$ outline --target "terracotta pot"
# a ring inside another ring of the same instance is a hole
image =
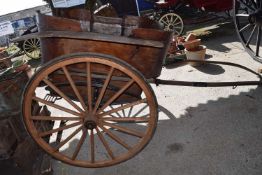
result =
[[[194,39],[196,40],[188,41],[183,43],[184,47],[188,50],[193,50],[199,46],[200,46],[201,42],[201,39]]]
[[[27,71],[29,67],[30,66],[26,63],[22,65],[15,68],[15,70],[16,72]]]
[[[29,64],[28,66],[27,61],[19,60],[15,62],[12,64],[12,66],[16,73],[17,72],[25,71],[29,68]]]
[[[190,33],[186,38],[185,40],[186,42],[190,41],[195,40],[197,39],[195,34],[194,33]]]

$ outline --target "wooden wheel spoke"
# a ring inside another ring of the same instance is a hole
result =
[[[55,129],[47,131],[40,133],[39,134],[40,137],[44,137],[60,131],[61,131],[71,128],[75,127],[82,124],[82,122],[78,122],[76,123],[75,123],[68,125]]]
[[[253,37],[257,26],[254,26],[254,27],[246,43],[246,47],[248,47]]]
[[[40,40],[38,38],[36,44],[39,48],[40,46]]]
[[[174,24],[176,22],[178,22],[176,21],[180,19],[177,17],[176,16],[175,20],[171,21],[172,22],[169,22]]]
[[[141,123],[145,123],[149,121],[149,118],[145,117],[130,117],[122,118],[110,117],[106,117],[108,118],[104,118],[102,119],[106,121],[121,122],[128,122]]]
[[[74,121],[78,121],[82,119],[79,117],[61,117],[47,116],[31,116],[30,118],[33,120],[45,121],[60,120]]]
[[[258,33],[257,37],[256,50],[256,56],[259,56],[260,47],[261,39],[261,27],[258,27]]]
[[[133,130],[120,126],[105,122],[102,123],[106,126],[108,126],[117,130],[118,131],[125,133],[129,135],[135,136],[140,138],[144,137],[144,134],[140,132]]]
[[[166,25],[168,25],[168,24],[164,19],[160,21]]]
[[[135,117],[141,114],[148,106],[149,105],[146,105],[138,111],[132,116]]]
[[[38,39],[34,38],[34,46],[38,45],[37,44],[37,40]]]
[[[242,32],[248,29],[248,28],[252,25],[248,24],[247,25],[240,29],[239,32]]]
[[[183,23],[180,21],[179,22],[172,24],[175,26],[176,26]],[[180,26],[180,28],[181,28],[181,27]]]
[[[170,22],[171,24],[174,20],[174,16],[172,14],[171,16]],[[175,20],[176,20],[176,19],[175,18]]]
[[[94,109],[93,114],[95,114],[101,102],[102,98],[103,98],[105,93],[110,81],[114,71],[114,69],[112,66],[107,77],[105,81],[102,89],[96,102]]]
[[[24,47],[27,48],[32,48],[32,45],[27,43],[28,42],[24,43]],[[29,47],[26,47],[27,46]]]
[[[91,67],[91,63],[88,62],[86,66],[87,76],[87,88],[88,104],[88,109],[90,113],[92,110],[92,82]]]
[[[133,79],[131,80],[127,83],[126,84],[123,88],[122,86],[122,89],[121,89],[112,97],[104,104],[102,108],[99,109],[98,113],[99,113],[101,112],[113,102],[121,95],[134,83],[134,80]]]
[[[131,103],[127,104],[117,108],[111,110],[103,113],[98,116],[101,117],[112,114],[113,113],[115,113],[121,110],[127,109],[128,108],[133,107],[140,104],[144,103],[148,100],[145,99],[144,99]]]
[[[99,127],[112,139],[121,145],[128,150],[132,149],[131,148],[130,146],[121,139],[114,134],[109,130],[102,126]]]
[[[122,117],[124,117],[120,115],[118,111],[114,113],[116,114],[116,115],[121,118]],[[112,109],[113,109],[113,108],[112,107]]]
[[[126,114],[124,109],[120,110],[122,111],[123,117],[126,117]],[[121,103],[121,108],[123,106]]]
[[[255,9],[251,6],[248,4],[244,2],[242,1],[244,0],[238,0],[240,3],[249,9],[253,11],[255,11]]]
[[[118,117],[122,118],[120,117],[122,117],[118,112],[117,110],[115,113]],[[111,110],[115,109],[110,105],[111,106],[109,106]],[[112,112],[111,114],[107,114],[113,117],[114,116]]]
[[[107,152],[111,158],[111,159],[115,159],[113,152],[105,139],[101,133],[98,128],[96,128],[97,134],[99,138],[103,144]]]
[[[44,65],[34,76],[26,86],[23,98],[22,108],[25,125],[31,136],[42,149],[56,159],[74,166],[89,168],[99,168],[111,166],[128,160],[137,154],[148,144],[152,137],[157,123],[158,107],[155,95],[144,76],[124,62],[114,58],[92,53],[79,53],[67,55]],[[39,113],[40,108],[38,106],[47,108],[46,114]],[[65,82],[58,82],[55,80],[61,76]],[[39,122],[48,125],[45,127],[38,127]],[[71,152],[64,151],[70,145]],[[141,95],[135,93],[138,89]],[[38,52],[34,51],[32,54],[36,55]],[[169,16],[169,21],[173,17]],[[176,20],[174,16],[171,20]],[[34,44],[38,44],[37,39]]]
[[[32,48],[26,48],[25,51],[29,53],[31,53],[35,50]]]
[[[83,109],[87,110],[85,103],[76,86],[67,68],[66,67],[62,67],[63,70],[66,76],[66,77],[68,80],[74,92],[77,97],[83,108]]]
[[[92,128],[90,138],[90,146],[91,144],[90,149],[91,155],[90,153],[91,157],[91,163],[94,163],[95,161],[95,147],[94,132]]]
[[[47,79],[43,79],[44,82],[58,94],[68,102],[69,104],[80,112],[85,112],[77,105],[66,95],[58,88],[50,81]]]
[[[165,21],[168,22],[169,25],[169,20],[168,15],[164,18],[168,19]]]
[[[74,152],[72,158],[72,160],[75,160],[76,159],[78,155],[85,140],[87,136],[87,129],[84,129],[83,133],[79,141],[75,151]]]
[[[133,109],[133,106],[131,106],[128,113],[128,117],[130,117],[132,113]]]
[[[32,49],[32,46],[30,45],[25,44],[24,47],[24,49]]]
[[[29,41],[28,39],[25,43],[29,46],[33,47],[33,42],[32,44],[31,38]]]
[[[32,97],[32,100],[34,100],[38,102],[42,103],[48,106],[61,110],[61,111],[69,113],[76,116],[82,117],[82,116],[81,114],[69,109],[53,103],[47,101],[37,97]]]
[[[56,151],[57,151],[67,143],[76,135],[83,129],[83,126],[82,126],[77,129],[64,140],[65,141],[60,142],[58,146],[56,147]]]

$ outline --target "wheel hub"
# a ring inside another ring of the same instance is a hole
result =
[[[169,30],[173,31],[174,29],[174,25],[173,24],[169,24],[168,27]]]
[[[92,130],[96,128],[97,126],[96,122],[91,120],[88,120],[84,122],[84,125],[87,129]]]
[[[250,14],[248,19],[250,24],[255,24],[261,26],[262,26],[262,10],[259,10],[254,13]]]
[[[88,129],[92,130],[96,128],[97,126],[97,124],[98,120],[96,119],[97,117],[89,113],[87,113],[84,119],[84,126]]]

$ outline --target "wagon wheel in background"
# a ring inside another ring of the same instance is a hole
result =
[[[22,103],[24,122],[29,133],[39,146],[56,159],[75,166],[86,167],[104,167],[114,165],[130,159],[142,150],[152,138],[155,130],[158,118],[158,105],[154,94],[150,86],[136,69],[124,62],[116,58],[102,55],[82,53],[83,54],[74,54],[61,57],[49,62],[38,71],[29,82],[25,90]],[[41,105],[47,105],[51,112],[51,116],[35,116],[31,107],[34,102],[38,102]],[[45,100],[43,90],[48,87],[52,89],[61,100],[50,102]],[[38,130],[36,126],[37,121],[55,121],[53,130]],[[56,84],[62,81],[56,81],[56,77],[69,84],[66,90]],[[101,87],[95,87],[95,82],[99,79],[103,82]],[[119,88],[116,90],[112,90],[108,87],[114,86]],[[57,141],[57,136],[60,132],[59,141]],[[78,72],[73,71],[77,67]],[[133,87],[137,91],[132,91]],[[45,138],[50,136],[50,140]]]
[[[32,39],[28,39],[24,41],[23,46],[23,50],[28,57],[34,59],[39,59],[40,57],[41,52],[40,49],[40,40],[37,38],[30,38]]]
[[[262,50],[261,46],[262,42],[261,43],[262,25],[262,5],[261,0],[235,0],[234,3],[234,20],[237,32],[241,42],[245,48],[248,53],[257,61],[262,62]]]
[[[184,25],[183,21],[181,17],[175,13],[166,13],[168,14],[164,14],[159,20],[159,22],[163,24],[164,26],[164,30],[169,31],[173,31],[175,35],[179,36],[180,35],[183,33],[184,29]]]

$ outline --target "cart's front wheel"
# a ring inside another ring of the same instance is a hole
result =
[[[183,21],[181,17],[175,13],[168,13],[164,15],[159,19],[159,22],[163,24],[164,26],[164,30],[169,31],[173,31],[175,35],[179,36],[180,35],[183,33],[184,29],[184,25]]]
[[[44,65],[33,77],[28,83],[23,96],[23,118],[28,131],[39,146],[56,159],[75,166],[96,168],[114,165],[130,159],[142,150],[152,138],[157,124],[158,114],[158,105],[154,94],[150,86],[138,71],[126,63],[116,58],[102,55],[82,53],[61,57]],[[32,109],[35,102],[47,106],[51,112],[51,116],[42,116]],[[40,122],[54,122],[53,128],[49,129],[41,128],[37,127]]]

